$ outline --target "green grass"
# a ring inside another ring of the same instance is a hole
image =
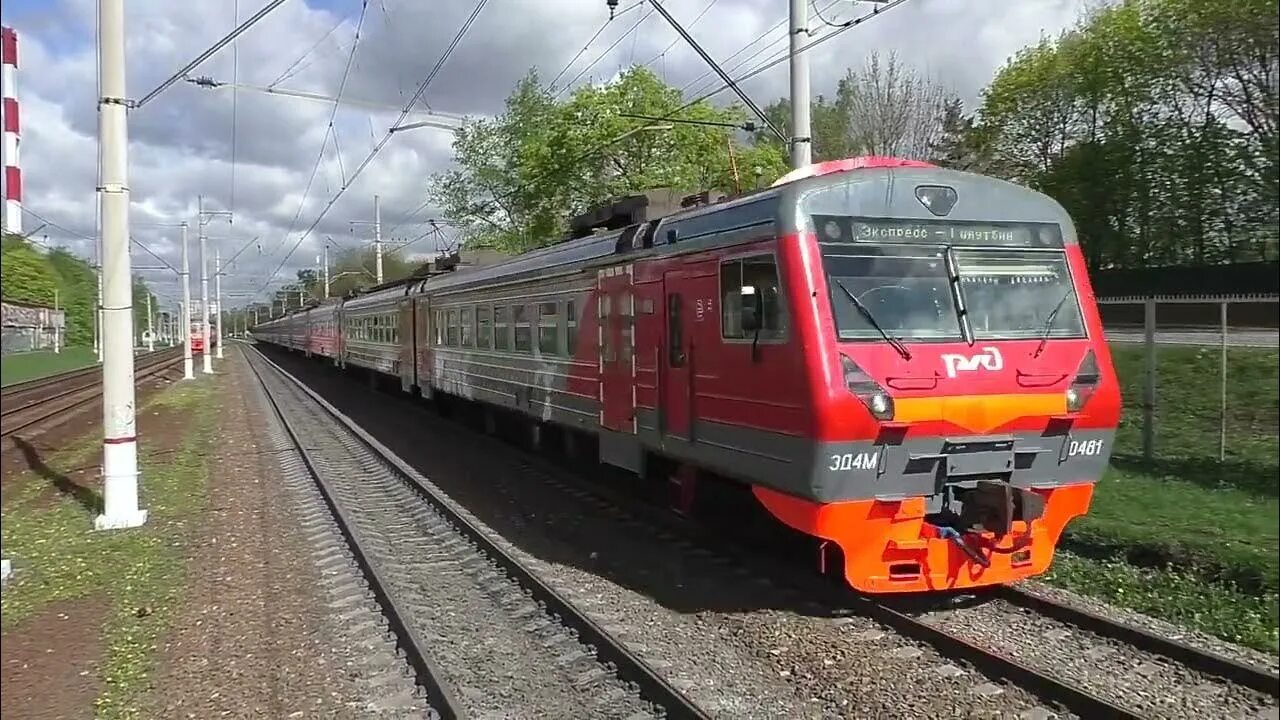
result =
[[[96,354],[92,348],[74,347],[64,349],[59,354],[48,351],[39,351],[10,354],[0,357],[0,383],[4,386],[52,375],[96,364]]]
[[[142,446],[142,505],[151,512],[146,526],[137,529],[99,533],[92,529],[93,511],[70,497],[62,496],[51,507],[38,508],[32,502],[46,485],[34,478],[4,508],[2,532],[5,555],[21,560],[20,572],[0,597],[3,630],[7,632],[55,601],[100,595],[112,603],[103,632],[104,653],[98,668],[105,687],[95,706],[97,718],[137,717],[141,710],[130,705],[144,688],[155,661],[155,650],[180,601],[185,572],[182,547],[183,524],[206,507],[207,451],[217,412],[214,379],[176,386],[156,397],[148,407],[165,406],[188,414],[190,421],[177,452],[155,457]]]
[[[1058,586],[1063,587],[1211,634],[1229,641],[1274,654],[1280,652],[1280,600],[1275,593],[1259,595],[1242,592],[1227,583],[1205,583],[1201,578],[1174,568],[1154,569],[1136,567],[1125,562],[1089,560],[1060,550],[1044,580]]]
[[[1275,653],[1280,622],[1275,608],[1280,582],[1280,354],[1271,350],[1229,349],[1227,367],[1226,454],[1220,461],[1221,395],[1221,349],[1160,346],[1158,350],[1155,443],[1151,459],[1143,458],[1142,445],[1144,355],[1141,347],[1116,345],[1111,348],[1125,403],[1110,469],[1097,486],[1090,512],[1072,523],[1046,580],[1145,612],[1149,612],[1228,639]]]
[[[1164,477],[1174,477],[1212,488],[1229,486],[1272,497],[1280,493],[1280,354],[1274,350],[1231,348],[1227,356],[1226,448],[1225,459],[1219,460],[1222,375],[1220,349],[1159,346],[1157,355],[1155,441],[1151,459],[1144,459],[1142,451],[1144,356],[1142,347],[1115,345],[1112,356],[1121,385],[1123,410],[1112,461],[1118,469]]]

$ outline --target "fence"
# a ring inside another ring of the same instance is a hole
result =
[[[6,301],[0,304],[0,351],[4,354],[48,349],[59,350],[65,335],[65,315],[63,311],[47,307]]]
[[[1275,483],[1280,466],[1280,328],[1280,297],[1268,295],[1200,297],[1120,297],[1099,299],[1108,341],[1121,385],[1123,410],[1114,453],[1116,467],[1226,485]]]

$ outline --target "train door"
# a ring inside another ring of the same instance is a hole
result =
[[[634,329],[635,305],[631,266],[602,269],[597,276],[598,357],[601,388],[601,424],[608,429],[631,434],[636,433],[635,404],[635,362]]]
[[[694,428],[698,349],[707,343],[707,334],[699,331],[715,326],[716,312],[713,301],[717,294],[714,263],[708,267],[692,266],[665,273],[663,279],[665,329],[663,340],[659,423],[662,434],[671,438],[694,441]]]
[[[434,338],[437,331],[427,296],[420,296],[414,300],[415,311],[413,344],[415,356],[415,372],[420,394],[427,399],[432,396],[432,355],[435,344]]]
[[[396,340],[398,346],[399,364],[399,371],[401,382],[401,387],[404,392],[410,392],[417,383],[416,370],[416,356],[414,340],[415,317],[415,309],[413,300],[410,296],[398,300],[398,324]]]

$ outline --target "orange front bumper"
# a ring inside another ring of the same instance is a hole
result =
[[[1094,483],[1084,483],[1034,491],[1046,499],[1042,517],[1030,523],[1030,542],[1015,552],[998,552],[1011,546],[1011,537],[998,542],[992,535],[965,538],[991,564],[984,568],[948,539],[939,536],[935,527],[925,522],[925,497],[896,501],[866,500],[822,504],[794,497],[758,486],[752,487],[756,497],[775,517],[796,530],[837,543],[844,553],[846,581],[857,590],[870,593],[943,591],[1007,583],[1042,573],[1048,568],[1058,541],[1069,520],[1087,512]],[[1028,534],[1027,522],[1015,521],[1011,535],[1015,538]]]

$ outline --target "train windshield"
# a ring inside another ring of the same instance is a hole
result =
[[[937,248],[863,245],[822,249],[839,338],[852,340],[881,339],[876,323],[888,334],[903,340],[961,340],[960,326],[950,285],[950,278],[944,251]],[[867,313],[857,308],[860,303]]]
[[[1063,251],[1022,251],[954,249],[955,268],[973,336],[976,340],[1035,338],[1043,335],[1052,338],[1084,337],[1084,324]]]
[[[829,216],[815,216],[815,226],[820,229],[819,241],[839,338],[849,340],[881,340],[877,325],[890,336],[906,341],[958,341],[968,336],[974,340],[1085,337],[1084,324],[1059,234],[1053,226],[914,222],[895,224]]]

